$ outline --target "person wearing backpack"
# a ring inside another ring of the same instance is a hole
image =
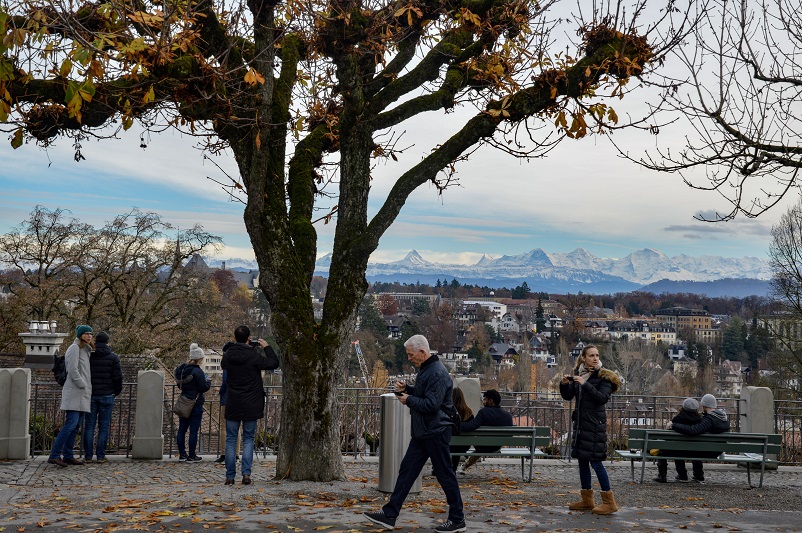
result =
[[[195,404],[189,418],[179,418],[179,424],[176,437],[179,454],[179,462],[197,462],[203,459],[195,454],[197,445],[198,435],[203,415],[204,393],[211,388],[211,384],[200,367],[205,355],[203,351],[196,343],[192,343],[190,347],[189,360],[175,368],[174,376],[182,395],[195,400]],[[186,435],[189,429],[189,452],[187,455],[186,444]]]
[[[106,332],[100,331],[95,338],[95,349],[90,355],[90,363],[92,390],[90,412],[86,414],[83,434],[84,460],[92,463],[94,450],[98,463],[106,463],[106,449],[109,437],[110,426],[115,399],[122,391],[123,383],[123,376],[119,356],[112,352],[109,344],[109,336]],[[97,442],[95,447],[94,433],[96,424],[98,428]]]
[[[76,337],[65,353],[65,362],[67,370],[67,378],[62,388],[60,409],[65,411],[65,421],[54,442],[47,462],[62,467],[70,465],[83,465],[84,461],[74,458],[74,447],[78,429],[86,413],[91,412],[91,405],[92,385],[90,373],[90,353],[93,348],[93,329],[87,325],[78,325],[76,329]]]

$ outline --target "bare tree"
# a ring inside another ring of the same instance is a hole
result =
[[[773,295],[782,305],[774,318],[766,322],[777,345],[772,358],[778,365],[777,369],[783,373],[802,377],[802,339],[799,334],[802,323],[802,201],[788,210],[772,228],[772,242],[770,246],[769,253],[773,274],[771,286]]]
[[[117,217],[99,230],[67,216],[63,209],[50,210],[37,205],[27,221],[10,233],[0,237],[0,258],[11,268],[7,285],[17,299],[25,303],[31,314],[40,319],[59,319],[70,327],[77,323],[87,323],[115,332],[115,349],[123,353],[136,353],[148,350],[160,351],[188,344],[187,337],[176,338],[176,332],[188,333],[187,326],[199,326],[198,320],[188,320],[185,310],[199,307],[204,286],[198,279],[208,274],[182,268],[188,258],[213,247],[221,241],[198,226],[180,232],[178,242],[165,241],[165,232],[172,228],[154,213],[145,213],[135,210]]]
[[[74,268],[79,265],[80,250],[75,242],[86,240],[92,228],[67,215],[67,210],[59,209],[51,211],[41,206],[36,206],[28,218],[9,233],[0,237],[0,263],[5,273],[3,279],[10,292],[25,303],[31,319],[48,320],[55,319],[67,313],[65,302],[70,296],[68,279],[73,276]]]
[[[802,166],[802,98],[802,18],[797,0],[716,0],[709,4],[700,23],[686,45],[675,49],[677,59],[685,67],[678,76],[666,79],[665,103],[682,118],[674,127],[683,131],[686,145],[680,149],[666,147],[642,161],[646,166],[659,170],[682,173],[689,185],[697,189],[717,191],[732,206],[726,211],[697,215],[698,219],[714,221],[730,219],[740,214],[754,218],[773,206],[790,191],[797,192],[799,171]],[[705,179],[695,178],[694,167],[704,167]]]
[[[431,348],[440,352],[449,352],[452,350],[456,340],[456,327],[454,323],[452,306],[444,302],[438,305],[433,303],[428,313],[420,317],[416,321],[422,334],[429,340]]]

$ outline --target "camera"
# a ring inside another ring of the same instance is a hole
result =
[[[574,380],[574,376],[570,375],[567,375],[566,378],[569,381],[573,382],[575,379]]]
[[[256,340],[251,340],[247,343],[251,346],[255,348],[259,347],[259,342]]]
[[[398,396],[400,396],[404,394],[404,392],[394,391],[394,394]]]

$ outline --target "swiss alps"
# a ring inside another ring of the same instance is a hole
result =
[[[532,291],[600,293],[649,289],[648,284],[660,282],[666,291],[666,282],[695,282],[708,289],[698,291],[687,288],[693,284],[677,284],[678,289],[670,292],[713,292],[735,296],[747,294],[766,294],[771,273],[768,260],[753,257],[731,258],[708,256],[693,257],[684,254],[672,257],[653,249],[639,250],[617,259],[597,257],[581,247],[569,253],[550,253],[538,248],[519,255],[506,255],[496,258],[485,255],[474,265],[434,263],[427,261],[415,250],[399,261],[387,263],[369,263],[366,275],[370,281],[397,281],[405,283],[434,283],[440,279],[456,279],[461,283],[479,284],[494,287],[514,287],[526,281]],[[728,281],[738,281],[737,295],[723,290],[710,288]],[[326,276],[330,259],[328,255],[318,259],[315,272]],[[743,280],[753,282],[745,284]]]

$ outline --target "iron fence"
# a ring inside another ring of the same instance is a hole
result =
[[[516,425],[545,426],[552,428],[552,446],[544,451],[552,457],[569,457],[572,437],[571,413],[573,405],[554,395],[531,392],[503,392],[501,407],[510,412]],[[613,395],[607,406],[609,456],[614,457],[613,449],[626,449],[629,428],[663,428],[677,412],[684,397],[656,396]],[[348,455],[377,454],[379,445],[380,396],[364,389],[346,387],[338,389],[341,452]],[[47,454],[63,422],[63,413],[59,409],[61,390],[55,383],[33,383],[31,397],[31,451],[33,455]],[[802,402],[776,400],[774,404],[774,431],[784,437],[779,463],[789,465],[802,465]],[[136,383],[127,383],[115,402],[107,454],[130,455],[133,440],[136,404]],[[281,385],[265,386],[266,399],[264,417],[258,421],[255,439],[255,454],[265,456],[276,453],[281,419]],[[224,423],[219,397],[219,386],[214,386],[205,395],[205,410],[199,434],[198,454],[216,455],[224,453],[225,444],[221,439],[220,428]],[[176,441],[177,419],[170,410],[179,392],[175,385],[167,384],[165,388],[163,427],[166,455],[177,455]],[[739,432],[742,418],[742,401],[723,397],[717,403],[730,414],[731,430]],[[83,450],[80,430],[75,449]]]

